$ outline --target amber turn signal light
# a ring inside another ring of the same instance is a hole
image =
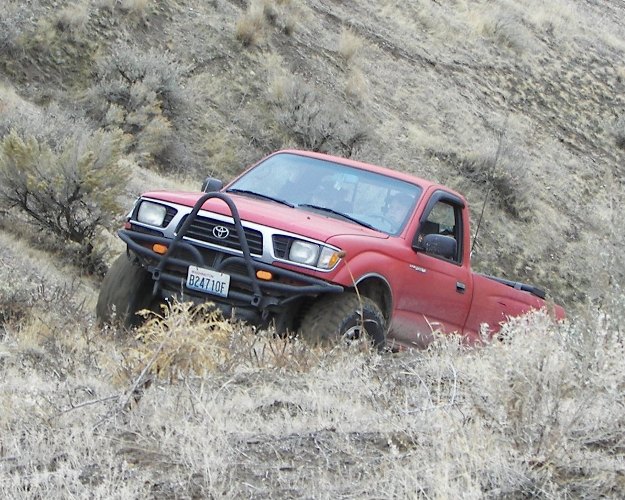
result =
[[[167,246],[159,243],[155,243],[154,245],[153,243],[152,250],[156,253],[162,255],[163,255],[167,252],[168,248]]]
[[[268,281],[272,279],[273,277],[272,273],[268,271],[262,270],[258,270],[256,273],[257,278],[259,279]]]

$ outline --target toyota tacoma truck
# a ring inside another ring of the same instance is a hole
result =
[[[474,273],[470,265],[469,212],[465,198],[447,187],[398,171],[325,154],[293,150],[271,153],[225,186],[218,179],[207,178],[198,192],[150,191],[139,197],[118,234],[128,248],[112,265],[102,283],[97,305],[98,320],[132,326],[141,322],[140,309],[156,309],[173,300],[215,304],[227,318],[234,317],[260,327],[274,326],[280,334],[296,334],[315,344],[366,335],[376,346],[399,349],[427,346],[436,332],[461,334],[470,344],[496,333],[507,319],[547,306],[558,320],[564,317],[563,309],[547,302],[543,291],[535,286]]]

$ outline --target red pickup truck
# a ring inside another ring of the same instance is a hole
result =
[[[174,300],[215,303],[228,317],[233,316],[263,327],[274,325],[279,333],[294,332],[315,343],[343,337],[352,338],[365,334],[379,347],[401,348],[424,347],[433,337],[433,332],[461,333],[469,343],[478,342],[484,333],[493,335],[508,318],[547,306],[544,292],[534,286],[473,273],[470,266],[469,211],[464,197],[446,187],[391,169],[317,153],[289,150],[270,154],[224,187],[220,180],[208,178],[199,192],[147,191],[136,202],[119,234],[128,250],[112,265],[102,284],[96,311],[100,321],[119,321],[129,327],[141,321],[136,312]],[[561,306],[550,306],[557,319],[565,317]]]

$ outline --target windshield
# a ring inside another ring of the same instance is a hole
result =
[[[243,194],[256,195],[291,205],[298,209],[316,211],[332,217],[340,218],[391,234],[398,234],[403,228],[421,193],[421,188],[417,185],[384,175],[324,160],[288,153],[282,153],[270,157],[249,171],[230,185],[227,190]]]

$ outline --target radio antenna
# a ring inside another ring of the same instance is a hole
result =
[[[471,248],[471,256],[474,250],[486,207],[487,202],[493,187],[494,172],[499,160],[502,148],[504,136],[507,129],[507,124],[509,115],[507,115],[502,129],[499,134],[498,144],[493,164],[490,169],[488,177],[489,185],[481,210],[476,227]]]

